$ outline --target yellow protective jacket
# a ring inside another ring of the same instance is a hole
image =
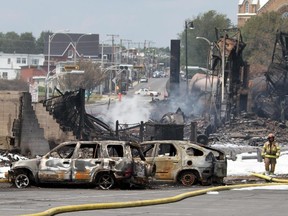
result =
[[[280,148],[278,143],[274,141],[271,144],[268,140],[266,143],[265,141],[262,151],[262,157],[265,158],[278,158],[280,155]]]

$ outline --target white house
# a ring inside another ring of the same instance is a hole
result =
[[[6,53],[0,52],[0,79],[5,79],[12,80],[17,78],[19,73],[22,66],[43,66],[45,59],[45,58],[44,54],[28,54]]]

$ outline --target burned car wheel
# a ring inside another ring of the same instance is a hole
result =
[[[25,188],[29,186],[30,184],[30,180],[28,174],[24,172],[20,172],[18,173],[17,173],[15,178],[14,183],[17,188]]]
[[[183,172],[181,175],[179,180],[182,185],[186,186],[190,186],[196,183],[197,179],[196,175],[193,172],[189,171],[185,171],[187,172]]]
[[[104,173],[103,175],[102,173],[98,180],[98,184],[100,188],[105,190],[109,189],[113,187],[115,183],[114,177],[109,173]]]

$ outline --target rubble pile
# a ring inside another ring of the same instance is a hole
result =
[[[270,133],[274,133],[277,141],[281,147],[281,151],[288,150],[288,140],[287,125],[278,121],[266,118],[260,117],[255,114],[249,114],[245,113],[236,118],[232,120],[228,123],[217,129],[217,133],[210,134],[209,139],[209,145],[213,146],[222,150],[226,152],[228,159],[236,160],[236,155],[246,152],[251,153],[257,153],[256,158],[261,162],[261,150],[264,143],[267,139],[267,135]]]
[[[219,141],[223,143],[227,142],[232,143],[230,142],[238,143],[247,144],[251,146],[262,146],[266,140],[269,133],[274,133],[279,144],[283,145],[287,145],[288,141],[287,125],[281,122],[267,118],[260,117],[255,114],[249,114],[245,113],[234,119],[230,122],[226,124],[222,127],[218,128],[217,133],[211,134],[209,138],[213,140],[213,139]]]
[[[0,167],[6,166],[10,166],[12,162],[20,160],[26,160],[27,158],[17,153],[15,153],[12,151],[8,152],[10,151],[4,150],[0,150]]]

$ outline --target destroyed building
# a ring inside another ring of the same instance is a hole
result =
[[[283,122],[288,119],[288,87],[287,89],[288,81],[288,33],[278,31],[276,35],[276,39],[274,45],[271,64],[269,66],[267,72],[263,76],[253,79],[250,84],[251,88],[251,92],[254,103],[253,104],[253,111],[261,116],[271,118]]]
[[[50,149],[59,143],[66,140],[130,140],[139,141],[161,139],[172,139],[176,140],[189,139],[206,145],[210,135],[217,136],[221,138],[227,137],[223,129],[229,131],[236,122],[242,122],[243,127],[240,135],[233,132],[233,136],[248,139],[261,135],[259,139],[262,143],[261,136],[267,133],[267,125],[253,115],[249,117],[255,120],[245,121],[242,114],[248,111],[248,107],[252,106],[254,112],[264,117],[285,122],[287,118],[287,92],[286,88],[287,82],[287,54],[288,34],[281,32],[277,33],[271,64],[265,76],[257,78],[262,82],[256,81],[248,86],[248,68],[242,57],[242,52],[245,47],[239,29],[216,29],[216,40],[213,44],[213,63],[209,74],[197,74],[189,81],[189,94],[184,94],[187,88],[181,90],[180,79],[180,41],[176,40],[171,40],[171,70],[170,79],[167,85],[169,97],[162,101],[155,100],[150,102],[154,110],[151,114],[150,121],[132,125],[116,121],[116,127],[112,128],[103,120],[86,112],[85,107],[85,90],[81,89],[78,91],[61,93],[59,90],[57,95],[41,103],[32,103],[30,93],[20,93],[15,100],[16,107],[6,107],[8,119],[4,120],[10,122],[11,130],[7,127],[7,132],[3,133],[3,139],[6,143],[4,149],[19,149],[23,155],[33,156],[46,153]],[[285,128],[285,124],[280,124],[273,122],[274,127],[268,129],[282,134],[282,130],[276,128]],[[204,105],[198,113],[194,110],[195,103]],[[260,127],[251,132],[248,125],[255,124]],[[184,102],[179,106],[179,98]],[[253,139],[250,144],[258,143]],[[16,111],[11,114],[11,110]]]

